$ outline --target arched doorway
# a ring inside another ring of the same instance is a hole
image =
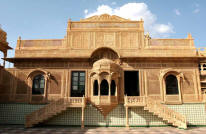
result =
[[[100,95],[108,95],[109,91],[109,86],[107,80],[105,80],[105,79],[101,81],[100,88]]]
[[[178,87],[178,81],[176,77],[177,76],[172,75],[168,75],[165,79],[166,89],[166,95],[175,95],[179,94]]]

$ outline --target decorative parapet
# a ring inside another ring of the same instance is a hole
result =
[[[197,54],[197,56],[202,57],[206,57],[206,48],[202,47],[198,48],[196,48]]]
[[[121,28],[122,30],[127,28],[131,28],[141,30],[143,31],[144,30],[143,23],[144,23],[142,19],[139,21],[134,21],[127,19],[125,19],[115,15],[103,14],[101,15],[97,15],[84,19],[79,20],[81,21],[71,21],[71,19],[69,19],[68,24],[67,30],[69,31],[72,30],[92,30],[97,30],[105,28],[110,28],[114,29],[117,28]]]
[[[46,48],[53,49],[58,48],[62,46],[63,44],[63,39],[51,39],[35,40],[21,40],[21,37],[19,37],[17,41],[17,45],[16,49],[28,48],[37,49],[41,48],[42,49],[48,49]]]
[[[189,33],[187,37],[188,38],[182,39],[151,39],[151,38],[148,33],[147,35],[146,33],[145,38],[145,44],[146,48],[155,48],[162,49],[160,48],[167,49],[175,48],[179,47],[177,48],[188,49],[193,49],[195,48],[194,43],[194,39],[193,39],[191,34]]]

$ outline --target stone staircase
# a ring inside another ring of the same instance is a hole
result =
[[[146,110],[155,115],[161,118],[169,124],[170,124],[179,128],[186,129],[187,127],[186,117],[162,104],[159,102],[153,99],[144,97],[137,97],[131,96],[133,97],[127,97],[126,95],[125,100],[125,106],[128,107],[133,106],[131,107],[138,106],[143,106],[144,108],[144,110]]]
[[[146,110],[154,114],[155,115],[156,115],[160,118],[161,118],[168,123],[179,128],[186,129],[187,127],[186,117],[175,111],[169,108],[164,105],[161,104],[161,103],[154,100],[150,98],[147,98],[146,101],[146,105],[144,106],[144,110]]]
[[[86,104],[85,99],[84,97],[73,97],[69,98],[62,98],[55,101],[53,101],[41,108],[27,115],[26,114],[25,120],[26,118],[25,126],[26,128],[33,127],[33,126],[43,122],[61,113],[67,109],[67,108],[72,107],[85,107]]]

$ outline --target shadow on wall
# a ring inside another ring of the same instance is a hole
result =
[[[49,91],[49,88],[52,88],[52,86],[58,87],[59,83],[55,76],[52,75],[51,78],[47,84],[49,85],[45,87],[47,88],[46,90],[44,86],[43,87],[43,93],[36,95],[32,95],[32,85],[33,81],[31,82],[31,86],[28,85],[27,73],[19,71],[15,69],[8,69],[0,68],[0,103],[14,102],[17,103],[21,102],[22,103],[33,103],[37,104],[40,103],[44,103],[48,100],[44,97],[49,95],[45,95],[45,90]]]

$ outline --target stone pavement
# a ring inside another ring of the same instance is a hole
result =
[[[172,127],[135,127],[128,129],[121,127],[108,127],[110,128],[102,127],[90,127],[83,129],[82,129],[78,127],[69,127],[65,126],[61,127],[54,126],[53,128],[52,126],[46,127],[37,127],[26,129],[21,125],[1,125],[0,128],[0,134],[206,134],[206,127],[191,127],[186,130],[184,130]]]

